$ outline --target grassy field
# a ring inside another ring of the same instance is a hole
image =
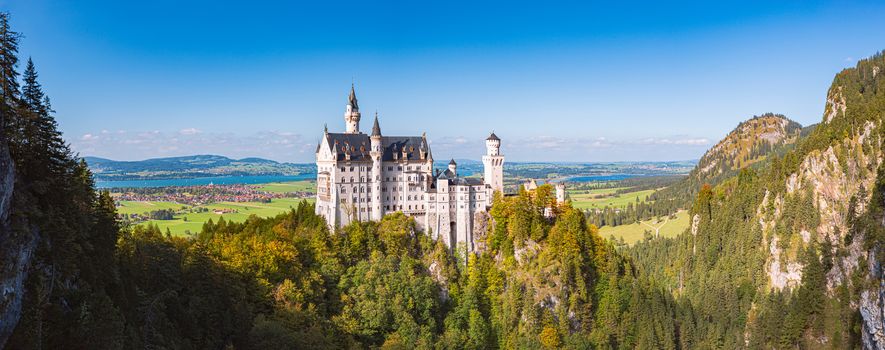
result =
[[[576,190],[570,189],[566,191],[571,197],[578,196],[583,196],[585,197],[590,196],[607,195],[614,194],[618,190],[626,188],[627,187],[617,187],[613,188],[607,188],[584,190]]]
[[[627,225],[613,226],[604,226],[599,229],[600,235],[606,238],[622,238],[629,246],[644,239],[644,231],[649,230],[653,235],[657,233],[660,237],[674,237],[682,233],[685,229],[689,227],[689,220],[687,211],[678,211],[675,219],[664,218],[661,220],[653,219]]]
[[[280,199],[273,199],[270,203],[250,202],[222,202],[201,206],[209,211],[197,213],[191,212],[176,214],[173,220],[149,220],[139,224],[155,224],[164,232],[168,228],[173,235],[184,236],[195,234],[200,231],[204,223],[211,219],[216,222],[222,217],[228,221],[241,222],[246,220],[251,214],[260,217],[270,217],[275,216],[297,206],[303,200],[313,203],[314,198],[303,199],[297,198],[284,198]],[[178,210],[183,207],[192,208],[179,203],[169,202],[132,202],[122,201],[117,211],[122,214],[142,213],[160,209],[173,209]],[[213,211],[231,209],[237,211],[232,213],[217,214]]]
[[[303,180],[305,181],[282,182],[265,184],[260,186],[258,190],[275,193],[304,192],[310,192],[315,193],[316,189],[316,185],[314,181]]]
[[[173,220],[150,220],[139,224],[156,224],[163,232],[168,228],[173,235],[185,236],[199,232],[206,221],[211,220],[216,221],[223,216],[225,220],[240,222],[244,221],[251,215],[262,217],[272,217],[289,210],[305,199],[291,198],[282,198],[273,200],[269,203],[251,202],[223,202],[200,206],[207,209],[207,212],[184,212],[197,207],[174,202],[162,201],[120,201],[116,211],[121,215],[140,214],[146,214],[152,211],[163,209],[170,209],[183,212],[175,215]],[[315,192],[315,184],[312,180],[271,183],[260,185],[259,190],[276,193],[303,192]],[[231,213],[217,214],[213,211],[226,209],[235,210]],[[307,201],[312,203],[314,199],[310,197]]]
[[[610,189],[597,189],[593,190],[588,194],[583,191],[574,191],[569,193],[573,207],[580,209],[601,209],[607,206],[614,207],[624,207],[629,203],[637,203],[637,197],[639,202],[644,202],[647,196],[651,195],[656,190],[646,190],[624,193],[619,195],[596,197],[603,195],[613,194],[617,189],[614,188]]]
[[[148,201],[121,201],[120,204],[117,208],[117,212],[124,215],[135,214],[142,214],[157,210],[166,209],[178,210],[189,206],[178,203],[172,202]]]

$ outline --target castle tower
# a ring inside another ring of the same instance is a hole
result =
[[[493,133],[486,139],[487,154],[481,158],[484,164],[484,182],[491,187],[492,191],[498,191],[503,193],[503,168],[504,156],[500,154],[500,144],[501,140]]]
[[[457,165],[453,158],[448,165],[448,170],[454,175],[452,176],[457,176]]]
[[[370,156],[372,160],[371,183],[372,183],[370,192],[372,208],[371,209],[371,219],[375,221],[380,221],[384,214],[382,210],[381,195],[382,148],[382,139],[377,112],[376,113],[370,139],[371,144],[370,152]]]
[[[565,202],[566,201],[566,197],[565,184],[561,182],[560,182],[555,185],[555,193],[557,204],[561,204]]]
[[[355,94],[354,86],[352,85],[344,117],[346,124],[346,133],[359,133],[359,124],[361,116]]]

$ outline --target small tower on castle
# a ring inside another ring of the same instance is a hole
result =
[[[500,148],[501,140],[492,132],[486,140],[487,153],[482,159],[484,166],[484,182],[489,185],[493,191],[498,191],[503,193],[503,169],[504,157],[500,152]]]
[[[348,100],[344,117],[346,124],[346,133],[359,133],[359,124],[361,116],[355,94],[355,89],[352,83],[352,86]]]
[[[370,136],[370,156],[372,160],[371,184],[370,197],[372,206],[371,211],[371,218],[375,221],[380,221],[384,214],[382,210],[382,202],[380,198],[381,193],[382,151],[382,137],[377,113],[376,111],[372,132]]]
[[[555,184],[555,192],[557,204],[561,204],[565,202],[566,201],[566,197],[565,184],[561,182]]]
[[[453,158],[448,165],[448,170],[454,175],[452,176],[457,176],[457,165]]]

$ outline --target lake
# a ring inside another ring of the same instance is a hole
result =
[[[235,184],[261,184],[265,183],[294,181],[316,179],[316,174],[310,173],[290,176],[280,175],[229,176],[223,176],[192,178],[174,179],[136,180],[102,181],[97,179],[96,184],[96,188],[135,187],[139,188],[146,187],[190,186],[196,186],[212,184],[224,185]]]
[[[584,182],[607,181],[616,181],[639,176],[640,175],[626,174],[610,174],[608,175],[600,175],[580,176],[572,177],[567,179],[567,181],[576,182]]]

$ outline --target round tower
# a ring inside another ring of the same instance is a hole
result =
[[[491,191],[489,194],[490,196],[494,191],[503,192],[503,167],[504,157],[500,152],[501,140],[492,132],[486,141],[487,154],[481,158],[484,164],[484,181],[489,187]]]
[[[498,156],[500,153],[500,140],[494,133],[490,133],[492,134],[486,139],[487,155],[492,156]]]
[[[352,86],[348,100],[344,117],[346,124],[346,133],[359,133],[359,124],[361,116],[355,94],[355,90],[353,84]]]

